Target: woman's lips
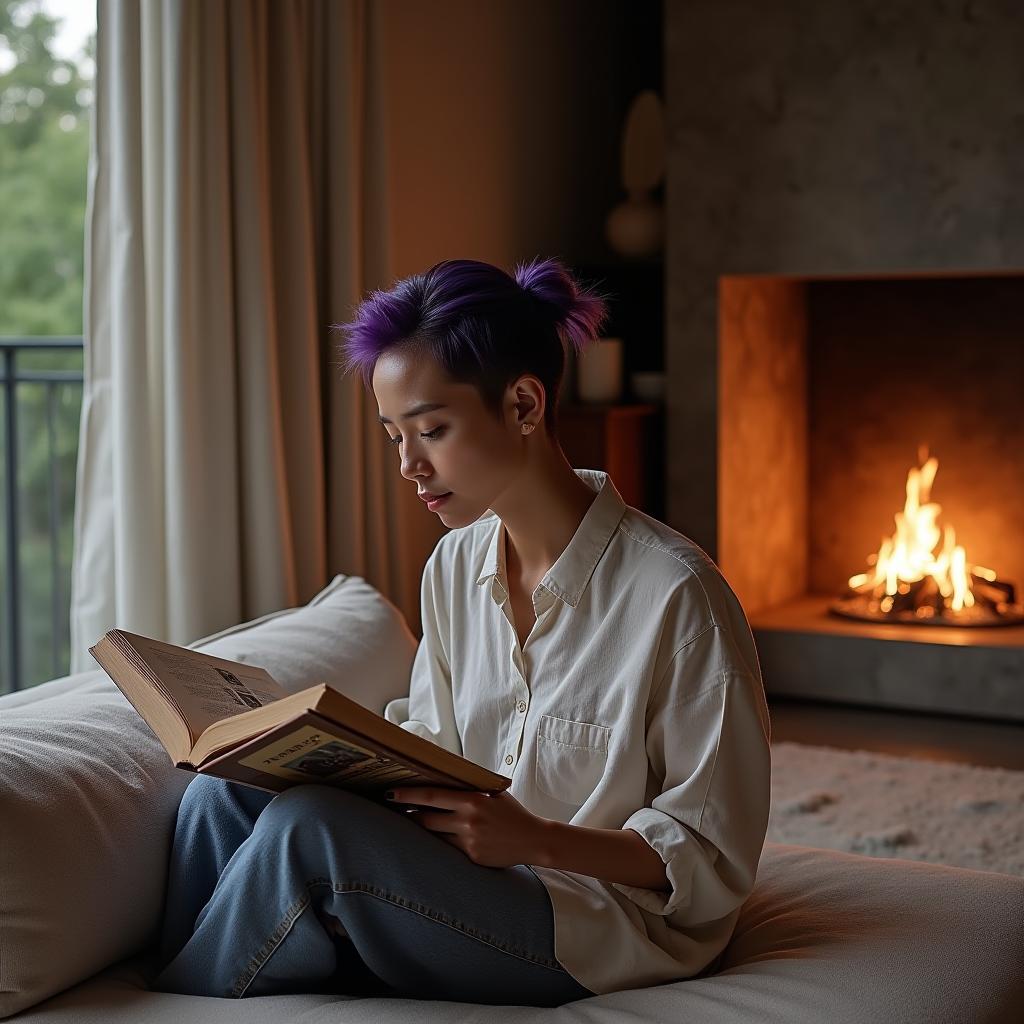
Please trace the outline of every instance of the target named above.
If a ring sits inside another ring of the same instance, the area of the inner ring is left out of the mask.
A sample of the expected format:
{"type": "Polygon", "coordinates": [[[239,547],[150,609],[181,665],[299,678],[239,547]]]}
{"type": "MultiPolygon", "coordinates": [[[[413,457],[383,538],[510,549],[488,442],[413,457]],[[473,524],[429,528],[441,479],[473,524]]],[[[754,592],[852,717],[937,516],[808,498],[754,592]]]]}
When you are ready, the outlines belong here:
{"type": "Polygon", "coordinates": [[[433,511],[437,509],[448,500],[452,492],[447,492],[447,493],[436,498],[426,502],[428,510],[433,511]]]}

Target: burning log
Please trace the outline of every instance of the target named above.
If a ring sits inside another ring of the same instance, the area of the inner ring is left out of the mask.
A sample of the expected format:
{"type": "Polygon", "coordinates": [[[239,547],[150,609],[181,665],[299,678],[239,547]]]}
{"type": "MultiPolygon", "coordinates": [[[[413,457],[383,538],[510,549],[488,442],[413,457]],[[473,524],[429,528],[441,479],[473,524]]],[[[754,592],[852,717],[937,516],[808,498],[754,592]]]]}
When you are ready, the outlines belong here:
{"type": "Polygon", "coordinates": [[[1001,599],[1004,603],[1012,605],[1016,603],[1016,590],[1014,584],[978,574],[975,570],[971,570],[972,588],[975,592],[991,589],[1002,595],[1001,599]]]}

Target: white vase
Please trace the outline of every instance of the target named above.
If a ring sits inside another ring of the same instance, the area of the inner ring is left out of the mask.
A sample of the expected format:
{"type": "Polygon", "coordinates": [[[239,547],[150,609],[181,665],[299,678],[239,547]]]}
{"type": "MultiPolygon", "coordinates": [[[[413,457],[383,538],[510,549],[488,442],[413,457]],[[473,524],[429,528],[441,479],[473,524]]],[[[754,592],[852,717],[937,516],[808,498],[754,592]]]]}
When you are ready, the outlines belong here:
{"type": "Polygon", "coordinates": [[[664,249],[664,208],[652,195],[664,177],[666,157],[664,114],[660,97],[655,91],[647,89],[636,96],[627,115],[621,146],[622,184],[628,197],[610,211],[605,222],[605,235],[609,245],[616,252],[628,258],[643,258],[656,256],[664,249]]]}

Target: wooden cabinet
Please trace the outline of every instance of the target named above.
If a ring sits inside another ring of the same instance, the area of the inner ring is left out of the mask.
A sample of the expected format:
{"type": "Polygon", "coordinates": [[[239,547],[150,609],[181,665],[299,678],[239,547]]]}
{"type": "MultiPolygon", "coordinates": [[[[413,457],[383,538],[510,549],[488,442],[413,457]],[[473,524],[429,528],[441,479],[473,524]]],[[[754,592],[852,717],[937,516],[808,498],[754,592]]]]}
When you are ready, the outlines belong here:
{"type": "Polygon", "coordinates": [[[657,404],[586,404],[566,403],[558,407],[558,437],[563,450],[572,467],[603,470],[608,473],[626,503],[664,521],[664,407],[657,404]]]}

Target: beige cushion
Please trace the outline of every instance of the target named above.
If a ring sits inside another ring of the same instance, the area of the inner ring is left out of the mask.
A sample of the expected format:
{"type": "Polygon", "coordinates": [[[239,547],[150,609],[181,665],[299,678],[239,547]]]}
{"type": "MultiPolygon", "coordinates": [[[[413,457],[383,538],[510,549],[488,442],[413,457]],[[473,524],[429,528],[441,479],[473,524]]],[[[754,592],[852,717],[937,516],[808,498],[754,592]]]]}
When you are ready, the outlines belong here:
{"type": "MultiPolygon", "coordinates": [[[[194,774],[175,768],[147,725],[100,668],[0,698],[0,967],[0,1018],[15,1013],[150,945],[155,940],[162,910],[168,857],[178,802],[194,774]]],[[[203,638],[188,646],[231,659],[261,665],[291,692],[324,680],[379,714],[388,701],[407,693],[416,640],[398,609],[360,577],[339,575],[304,607],[282,610],[203,638]]]]}
{"type": "Polygon", "coordinates": [[[896,1024],[900,1022],[1019,1024],[1024,997],[1024,880],[1015,876],[798,846],[766,843],[753,893],[744,906],[734,936],[715,973],[706,977],[583,999],[564,1009],[504,1007],[434,1001],[348,997],[323,994],[261,996],[232,1000],[147,991],[146,981],[155,967],[150,953],[126,961],[21,1015],[26,1024],[176,1024],[191,1019],[208,1024],[278,1024],[282,1021],[366,1024],[467,1024],[485,1019],[491,1024],[649,1022],[656,1024],[896,1024]]]}

